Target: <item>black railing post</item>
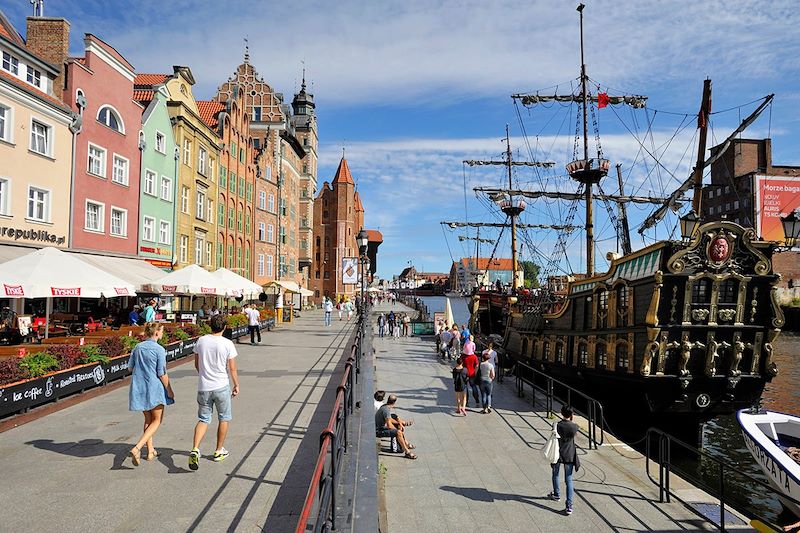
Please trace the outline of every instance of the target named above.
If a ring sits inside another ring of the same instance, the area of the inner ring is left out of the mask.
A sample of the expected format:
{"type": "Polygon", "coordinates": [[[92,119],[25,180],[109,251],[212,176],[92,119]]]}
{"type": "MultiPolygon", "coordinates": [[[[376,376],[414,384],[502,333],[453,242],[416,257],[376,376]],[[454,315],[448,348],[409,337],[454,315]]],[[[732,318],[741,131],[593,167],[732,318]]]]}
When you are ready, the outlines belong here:
{"type": "Polygon", "coordinates": [[[723,533],[726,531],[725,516],[725,494],[724,471],[724,465],[721,463],[719,463],[719,471],[720,513],[720,528],[723,533]]]}

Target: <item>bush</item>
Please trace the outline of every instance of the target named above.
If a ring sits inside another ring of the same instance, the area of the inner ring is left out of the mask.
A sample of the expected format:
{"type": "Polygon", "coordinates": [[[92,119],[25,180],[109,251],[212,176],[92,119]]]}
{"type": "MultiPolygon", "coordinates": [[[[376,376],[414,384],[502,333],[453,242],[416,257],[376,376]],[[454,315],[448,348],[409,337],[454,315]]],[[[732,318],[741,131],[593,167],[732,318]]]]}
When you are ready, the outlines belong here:
{"type": "Polygon", "coordinates": [[[227,316],[226,321],[228,327],[233,328],[239,327],[247,325],[248,321],[247,317],[242,314],[235,314],[227,316]]]}
{"type": "Polygon", "coordinates": [[[80,361],[78,361],[82,364],[97,363],[109,363],[109,357],[103,354],[100,349],[98,345],[86,345],[79,348],[84,354],[80,361]]]}
{"type": "Polygon", "coordinates": [[[260,320],[264,321],[270,319],[274,317],[274,311],[271,309],[260,309],[259,312],[260,316],[260,320]]]}
{"type": "Polygon", "coordinates": [[[212,332],[211,327],[207,324],[202,324],[199,329],[199,333],[200,335],[204,335],[211,334],[212,332]]]}
{"type": "Polygon", "coordinates": [[[128,353],[132,352],[135,347],[140,341],[138,337],[134,336],[123,336],[119,338],[126,350],[122,353],[128,353]]]}
{"type": "Polygon", "coordinates": [[[79,346],[70,344],[65,344],[63,345],[54,345],[47,348],[47,352],[58,360],[60,370],[64,370],[77,366],[84,355],[79,346]]]}
{"type": "Polygon", "coordinates": [[[115,337],[107,337],[102,339],[97,345],[99,352],[109,358],[113,358],[122,355],[128,351],[122,337],[115,337]]]}
{"type": "Polygon", "coordinates": [[[19,365],[19,360],[16,358],[0,359],[0,386],[22,380],[26,377],[25,373],[19,365]]]}
{"type": "Polygon", "coordinates": [[[183,341],[189,339],[189,334],[180,328],[176,328],[169,333],[170,342],[174,342],[183,341]]]}
{"type": "Polygon", "coordinates": [[[196,337],[200,335],[200,327],[195,324],[188,323],[180,327],[188,336],[190,338],[196,337]]]}
{"type": "Polygon", "coordinates": [[[18,364],[24,373],[24,378],[35,378],[43,376],[53,371],[58,370],[59,366],[58,360],[52,355],[46,352],[39,352],[39,353],[28,355],[20,359],[18,364]]]}

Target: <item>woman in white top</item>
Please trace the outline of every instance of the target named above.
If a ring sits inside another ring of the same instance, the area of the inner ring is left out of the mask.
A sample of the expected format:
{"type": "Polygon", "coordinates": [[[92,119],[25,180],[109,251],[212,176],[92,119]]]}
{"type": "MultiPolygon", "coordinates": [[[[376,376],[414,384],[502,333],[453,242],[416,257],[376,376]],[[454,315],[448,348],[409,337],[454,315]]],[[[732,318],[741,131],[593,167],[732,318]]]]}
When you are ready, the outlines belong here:
{"type": "Polygon", "coordinates": [[[489,361],[490,357],[489,353],[484,352],[482,356],[483,360],[480,364],[480,387],[482,406],[483,408],[481,412],[485,414],[491,412],[491,399],[493,383],[495,375],[494,365],[489,361]]]}

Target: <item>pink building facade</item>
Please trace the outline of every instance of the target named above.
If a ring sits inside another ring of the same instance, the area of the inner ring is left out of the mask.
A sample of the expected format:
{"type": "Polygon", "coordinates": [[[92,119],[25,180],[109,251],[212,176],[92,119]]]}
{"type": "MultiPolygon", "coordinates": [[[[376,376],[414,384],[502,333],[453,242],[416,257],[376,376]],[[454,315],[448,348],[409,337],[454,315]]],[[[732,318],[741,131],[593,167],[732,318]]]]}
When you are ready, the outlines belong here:
{"type": "Polygon", "coordinates": [[[83,116],[82,129],[76,137],[75,166],[72,200],[72,248],[105,251],[116,254],[136,255],[139,223],[140,155],[140,135],[143,107],[133,99],[134,68],[112,47],[95,36],[88,33],[85,38],[85,53],[83,57],[67,58],[63,99],[71,108],[83,116]]]}

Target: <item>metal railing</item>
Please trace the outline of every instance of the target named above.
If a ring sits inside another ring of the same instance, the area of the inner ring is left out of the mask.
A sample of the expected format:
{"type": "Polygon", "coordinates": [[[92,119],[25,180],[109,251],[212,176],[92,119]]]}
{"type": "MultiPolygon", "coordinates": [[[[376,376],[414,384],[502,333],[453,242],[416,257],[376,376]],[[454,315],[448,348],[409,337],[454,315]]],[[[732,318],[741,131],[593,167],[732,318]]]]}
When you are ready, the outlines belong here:
{"type": "Polygon", "coordinates": [[[358,327],[355,341],[351,348],[351,352],[345,364],[345,370],[341,381],[337,388],[336,397],[328,423],[320,435],[320,449],[304,504],[295,531],[299,533],[308,531],[309,522],[313,524],[312,532],[328,532],[336,529],[336,493],[343,456],[347,451],[349,441],[348,420],[354,409],[354,396],[353,391],[360,369],[360,365],[362,354],[362,344],[365,328],[366,315],[362,313],[359,317],[358,327]]]}
{"type": "MultiPolygon", "coordinates": [[[[672,444],[678,445],[681,450],[689,451],[698,457],[713,462],[719,478],[715,487],[702,479],[678,468],[681,477],[693,485],[718,498],[720,511],[718,524],[700,512],[696,513],[723,531],[726,532],[725,517],[725,509],[726,505],[732,508],[731,501],[728,495],[731,491],[726,491],[725,483],[726,475],[737,474],[743,475],[739,466],[725,461],[691,445],[657,428],[649,428],[646,434],[646,470],[648,478],[659,487],[659,502],[669,503],[672,495],[677,496],[670,491],[670,476],[676,465],[671,461],[672,444]],[[656,461],[658,465],[658,480],[654,479],[650,470],[650,461],[656,461]],[[653,437],[657,437],[658,446],[656,458],[652,458],[652,451],[653,437]]],[[[755,479],[751,476],[747,476],[747,483],[753,483],[784,500],[800,505],[800,500],[786,495],[765,482],[755,479]]],[[[741,513],[749,518],[761,521],[779,531],[783,529],[751,508],[747,508],[746,512],[741,513]]]]}
{"type": "Polygon", "coordinates": [[[588,422],[587,432],[581,431],[589,438],[589,449],[597,449],[604,441],[604,413],[602,404],[598,401],[582,392],[554,378],[548,374],[521,362],[517,362],[514,367],[514,371],[518,397],[524,397],[524,384],[530,385],[532,389],[532,405],[535,405],[537,389],[545,395],[545,401],[548,417],[555,412],[553,408],[554,400],[558,400],[563,404],[571,406],[575,412],[585,417],[588,422]],[[571,400],[577,396],[584,400],[586,404],[586,412],[576,409],[571,400]],[[555,391],[556,384],[567,392],[565,397],[556,396],[555,391]],[[534,382],[537,375],[544,381],[544,388],[534,382]],[[522,370],[530,373],[530,380],[523,374],[522,370]],[[598,429],[600,437],[598,441],[598,429]]]}

